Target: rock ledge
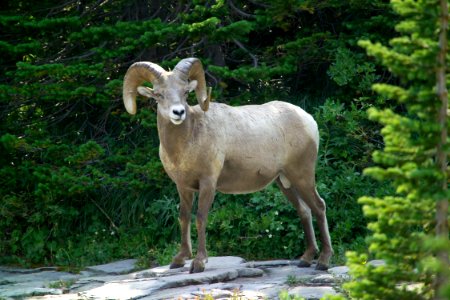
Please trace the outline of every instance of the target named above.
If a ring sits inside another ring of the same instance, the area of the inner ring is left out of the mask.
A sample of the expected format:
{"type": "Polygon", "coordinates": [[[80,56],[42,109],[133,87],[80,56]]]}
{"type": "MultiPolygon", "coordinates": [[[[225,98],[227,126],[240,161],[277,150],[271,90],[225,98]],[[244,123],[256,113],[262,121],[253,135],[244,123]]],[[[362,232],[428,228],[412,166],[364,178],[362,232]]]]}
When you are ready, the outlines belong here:
{"type": "Polygon", "coordinates": [[[215,299],[228,299],[239,297],[239,299],[277,299],[280,292],[284,290],[292,295],[296,295],[309,299],[319,299],[326,294],[337,294],[335,286],[348,276],[345,267],[332,268],[327,272],[314,270],[314,265],[309,268],[298,268],[295,260],[256,261],[248,262],[239,257],[226,256],[228,257],[210,257],[204,273],[190,274],[188,268],[190,261],[186,262],[186,267],[178,269],[170,269],[166,266],[137,271],[135,266],[136,260],[130,259],[97,266],[88,267],[79,274],[72,274],[65,272],[59,272],[54,268],[26,269],[13,269],[5,267],[0,267],[0,299],[7,299],[19,298],[24,299],[145,299],[202,299],[211,297],[215,299]]]}

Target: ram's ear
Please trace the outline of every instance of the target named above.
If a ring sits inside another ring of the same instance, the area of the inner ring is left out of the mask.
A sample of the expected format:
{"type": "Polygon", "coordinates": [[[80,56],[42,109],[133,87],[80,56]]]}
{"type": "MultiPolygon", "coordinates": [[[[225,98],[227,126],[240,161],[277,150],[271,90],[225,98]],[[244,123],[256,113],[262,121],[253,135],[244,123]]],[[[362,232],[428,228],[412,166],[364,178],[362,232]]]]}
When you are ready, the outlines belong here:
{"type": "Polygon", "coordinates": [[[188,91],[191,92],[195,90],[198,84],[198,81],[196,80],[191,80],[188,84],[188,91]]]}
{"type": "Polygon", "coordinates": [[[148,98],[152,98],[157,99],[159,95],[158,94],[154,92],[154,90],[148,87],[140,86],[137,89],[138,93],[143,96],[148,98]]]}

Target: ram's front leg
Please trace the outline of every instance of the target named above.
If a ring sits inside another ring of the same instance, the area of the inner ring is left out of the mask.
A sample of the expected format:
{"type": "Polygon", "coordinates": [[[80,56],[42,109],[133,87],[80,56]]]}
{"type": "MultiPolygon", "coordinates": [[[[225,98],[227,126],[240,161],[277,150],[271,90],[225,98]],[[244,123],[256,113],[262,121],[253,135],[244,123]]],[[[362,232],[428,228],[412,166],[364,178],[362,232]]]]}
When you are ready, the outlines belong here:
{"type": "Polygon", "coordinates": [[[191,219],[191,213],[194,195],[194,192],[184,189],[180,187],[177,187],[180,199],[180,208],[179,219],[181,230],[181,247],[179,253],[174,257],[170,266],[171,269],[176,268],[180,268],[184,266],[186,259],[192,258],[192,251],[190,231],[191,219]]]}
{"type": "Polygon", "coordinates": [[[216,183],[209,179],[207,179],[200,182],[199,196],[198,205],[196,225],[197,225],[198,243],[198,247],[197,254],[191,265],[190,273],[196,273],[203,272],[207,261],[206,240],[206,228],[209,210],[214,199],[216,183]]]}

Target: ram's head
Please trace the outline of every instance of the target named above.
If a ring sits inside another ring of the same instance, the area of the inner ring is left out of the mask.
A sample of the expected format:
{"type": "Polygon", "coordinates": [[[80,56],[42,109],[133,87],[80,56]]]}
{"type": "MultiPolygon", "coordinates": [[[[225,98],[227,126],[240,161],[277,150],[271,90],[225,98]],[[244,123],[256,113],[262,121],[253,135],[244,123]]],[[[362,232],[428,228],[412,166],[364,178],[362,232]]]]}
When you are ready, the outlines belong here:
{"type": "Polygon", "coordinates": [[[180,61],[175,67],[173,71],[167,71],[158,65],[150,62],[137,62],[130,66],[124,78],[123,91],[123,99],[126,110],[131,114],[135,114],[137,109],[136,102],[137,92],[143,96],[155,99],[158,104],[158,111],[161,117],[170,120],[173,124],[178,125],[182,123],[186,118],[188,111],[187,97],[188,93],[194,90],[199,104],[203,111],[207,111],[209,106],[210,96],[210,88],[207,91],[204,71],[200,60],[196,58],[187,58],[180,61]],[[153,88],[141,86],[145,82],[152,82],[153,88]]]}

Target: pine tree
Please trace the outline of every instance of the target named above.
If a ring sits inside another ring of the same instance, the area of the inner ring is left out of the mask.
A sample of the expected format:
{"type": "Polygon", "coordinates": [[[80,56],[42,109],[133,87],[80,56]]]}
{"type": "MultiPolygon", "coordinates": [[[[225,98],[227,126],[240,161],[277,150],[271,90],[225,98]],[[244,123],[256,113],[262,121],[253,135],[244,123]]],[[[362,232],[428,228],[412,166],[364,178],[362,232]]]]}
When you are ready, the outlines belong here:
{"type": "Polygon", "coordinates": [[[348,253],[353,280],[345,285],[351,297],[357,299],[442,299],[450,297],[448,276],[449,268],[448,258],[450,247],[448,232],[448,173],[447,160],[448,152],[447,89],[450,79],[446,72],[449,66],[447,32],[448,9],[446,0],[426,0],[422,1],[402,0],[391,0],[392,7],[403,19],[395,28],[401,35],[390,40],[390,47],[368,41],[361,41],[360,45],[367,49],[368,54],[377,58],[399,79],[399,85],[375,84],[372,88],[387,99],[395,99],[401,105],[395,110],[381,110],[374,108],[369,109],[369,117],[384,126],[381,132],[385,142],[384,150],[375,152],[373,158],[379,166],[366,169],[365,173],[379,180],[390,180],[395,188],[395,194],[380,198],[367,196],[360,199],[365,215],[372,220],[368,226],[372,233],[369,239],[369,254],[348,253]],[[384,259],[385,265],[375,267],[366,263],[369,256],[384,259]]]}
{"type": "MultiPolygon", "coordinates": [[[[437,94],[441,103],[441,107],[439,113],[438,120],[440,128],[440,139],[437,148],[436,158],[437,166],[440,170],[442,174],[447,174],[448,157],[446,148],[448,136],[447,124],[448,102],[448,94],[446,78],[446,58],[448,47],[448,41],[447,37],[448,27],[448,4],[446,0],[440,0],[440,10],[439,23],[440,27],[439,40],[439,48],[437,56],[437,67],[436,71],[437,87],[437,94]]],[[[444,243],[449,240],[449,223],[448,219],[449,203],[449,199],[444,195],[437,200],[436,211],[436,234],[438,239],[442,239],[444,243]]],[[[440,297],[439,293],[449,281],[449,275],[447,269],[450,265],[448,249],[445,247],[437,251],[437,257],[441,264],[442,270],[438,270],[437,276],[435,280],[435,289],[437,293],[436,299],[440,297]]],[[[447,177],[443,176],[441,180],[442,190],[448,192],[448,184],[447,177]]]]}

